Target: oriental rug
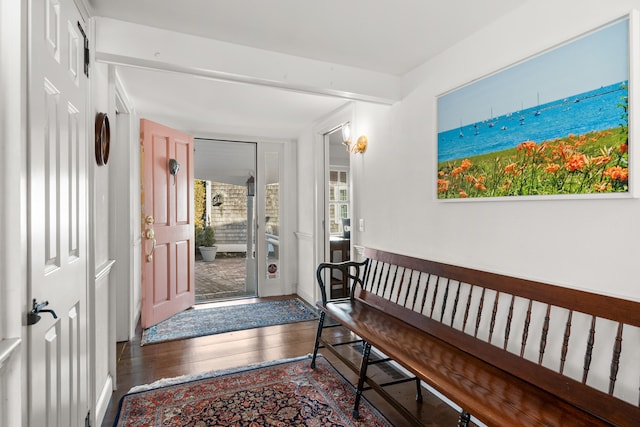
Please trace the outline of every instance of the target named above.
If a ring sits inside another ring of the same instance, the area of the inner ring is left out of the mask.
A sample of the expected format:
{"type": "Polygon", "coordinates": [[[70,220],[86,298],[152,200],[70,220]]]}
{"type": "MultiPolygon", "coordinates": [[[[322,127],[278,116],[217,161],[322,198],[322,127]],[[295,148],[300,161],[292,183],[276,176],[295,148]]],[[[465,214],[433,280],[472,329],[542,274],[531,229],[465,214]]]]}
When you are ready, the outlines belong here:
{"type": "Polygon", "coordinates": [[[356,427],[391,426],[390,422],[363,397],[359,410],[361,416],[356,420],[351,415],[355,394],[354,388],[324,357],[318,356],[315,370],[309,367],[310,359],[307,357],[273,362],[269,364],[203,374],[205,378],[184,382],[185,378],[154,385],[160,387],[131,392],[122,397],[114,427],[223,426],[315,426],[356,427]]]}
{"type": "Polygon", "coordinates": [[[143,331],[141,345],[202,336],[275,325],[313,320],[318,318],[317,311],[311,306],[299,299],[291,299],[267,301],[237,305],[200,309],[190,309],[179,313],[143,331]]]}

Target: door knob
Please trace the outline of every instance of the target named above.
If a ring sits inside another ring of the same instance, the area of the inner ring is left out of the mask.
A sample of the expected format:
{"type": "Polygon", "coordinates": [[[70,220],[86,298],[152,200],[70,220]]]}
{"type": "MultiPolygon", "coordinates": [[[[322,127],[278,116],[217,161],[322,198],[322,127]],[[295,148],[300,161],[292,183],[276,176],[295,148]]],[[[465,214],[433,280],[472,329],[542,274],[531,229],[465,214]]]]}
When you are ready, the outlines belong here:
{"type": "Polygon", "coordinates": [[[37,323],[42,318],[38,313],[46,312],[51,314],[55,320],[58,317],[54,310],[50,309],[44,309],[48,306],[49,302],[45,301],[42,303],[37,303],[37,301],[34,297],[33,302],[33,306],[32,310],[28,313],[27,318],[27,325],[33,325],[37,323]]]}
{"type": "Polygon", "coordinates": [[[147,239],[154,239],[154,230],[152,229],[148,229],[143,232],[143,236],[147,239]]]}

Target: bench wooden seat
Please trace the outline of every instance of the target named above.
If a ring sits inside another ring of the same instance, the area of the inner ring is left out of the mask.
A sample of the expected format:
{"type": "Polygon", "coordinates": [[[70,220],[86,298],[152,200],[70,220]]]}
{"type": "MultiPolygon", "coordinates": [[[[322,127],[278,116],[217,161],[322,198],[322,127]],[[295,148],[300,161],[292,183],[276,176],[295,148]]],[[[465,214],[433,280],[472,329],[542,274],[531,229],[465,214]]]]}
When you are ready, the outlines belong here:
{"type": "MultiPolygon", "coordinates": [[[[345,300],[329,301],[324,293],[314,355],[321,344],[330,345],[322,340],[325,313],[362,338],[367,346],[372,346],[391,358],[462,408],[459,425],[466,425],[470,414],[490,426],[568,426],[609,425],[630,426],[640,423],[640,303],[631,301],[374,250],[365,249],[366,260],[361,263],[322,264],[317,271],[319,285],[324,292],[323,275],[327,269],[341,268],[352,282],[351,297],[345,300]]],[[[368,351],[364,350],[354,414],[366,379],[368,351]]]]}

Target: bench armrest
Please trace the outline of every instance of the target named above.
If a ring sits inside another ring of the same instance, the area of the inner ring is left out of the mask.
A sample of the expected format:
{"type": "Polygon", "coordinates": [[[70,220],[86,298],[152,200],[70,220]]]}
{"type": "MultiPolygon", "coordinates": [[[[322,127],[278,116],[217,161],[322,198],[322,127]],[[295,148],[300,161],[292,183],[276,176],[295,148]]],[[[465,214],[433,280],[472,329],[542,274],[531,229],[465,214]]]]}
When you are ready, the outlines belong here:
{"type": "Polygon", "coordinates": [[[339,270],[347,279],[352,281],[350,288],[350,299],[353,300],[354,296],[354,291],[357,284],[363,285],[363,281],[369,261],[368,259],[362,262],[348,261],[337,263],[322,263],[317,267],[316,274],[317,282],[320,288],[322,299],[322,303],[325,304],[331,299],[327,297],[327,292],[323,277],[323,273],[325,269],[334,270],[339,270]]]}

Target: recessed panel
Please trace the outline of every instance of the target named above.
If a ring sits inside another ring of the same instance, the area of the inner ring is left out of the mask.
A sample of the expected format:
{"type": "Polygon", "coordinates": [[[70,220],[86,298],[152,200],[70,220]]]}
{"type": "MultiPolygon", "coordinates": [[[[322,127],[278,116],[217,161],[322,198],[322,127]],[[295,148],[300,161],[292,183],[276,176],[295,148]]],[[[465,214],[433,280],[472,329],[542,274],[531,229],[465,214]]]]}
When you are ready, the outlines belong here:
{"type": "Polygon", "coordinates": [[[174,180],[176,195],[176,224],[188,224],[192,216],[190,208],[189,197],[191,187],[191,183],[188,176],[189,166],[188,162],[189,158],[188,154],[189,146],[187,142],[177,141],[175,145],[175,157],[180,165],[180,170],[176,175],[174,180]]]}
{"type": "Polygon", "coordinates": [[[170,267],[169,252],[168,244],[157,244],[154,251],[153,256],[154,280],[154,288],[153,303],[156,304],[170,300],[169,265],[170,267]]]}
{"type": "Polygon", "coordinates": [[[44,140],[44,163],[45,168],[44,179],[45,202],[42,211],[44,216],[45,228],[45,263],[48,268],[60,266],[59,257],[60,240],[59,214],[60,208],[59,175],[60,171],[59,166],[60,135],[59,110],[60,94],[54,85],[45,79],[45,105],[44,140]]]}
{"type": "Polygon", "coordinates": [[[58,62],[60,58],[60,5],[58,0],[46,0],[45,15],[45,35],[48,47],[49,47],[53,58],[58,62]]]}
{"type": "Polygon", "coordinates": [[[167,181],[168,147],[168,138],[154,135],[152,139],[153,161],[152,169],[153,189],[153,200],[155,224],[169,225],[168,214],[168,190],[167,181]]]}
{"type": "Polygon", "coordinates": [[[189,259],[192,252],[189,249],[189,241],[176,242],[176,296],[190,291],[190,277],[191,273],[189,268],[190,264],[189,259]]]}
{"type": "Polygon", "coordinates": [[[47,391],[46,412],[47,427],[58,426],[57,421],[59,416],[60,398],[61,363],[60,346],[60,339],[59,322],[57,322],[47,332],[44,337],[45,341],[45,373],[46,379],[45,386],[47,391]]]}
{"type": "Polygon", "coordinates": [[[68,238],[69,257],[72,259],[77,258],[79,254],[79,201],[79,181],[80,177],[79,170],[80,169],[79,156],[80,137],[79,132],[79,111],[72,104],[68,104],[68,165],[67,169],[68,173],[68,187],[67,191],[69,207],[68,208],[68,227],[69,231],[68,238]]]}
{"type": "Polygon", "coordinates": [[[68,70],[71,78],[77,85],[80,72],[79,73],[80,63],[80,40],[76,30],[71,22],[67,22],[68,52],[69,50],[68,63],[68,70]]]}
{"type": "Polygon", "coordinates": [[[80,394],[81,377],[82,373],[80,360],[82,356],[79,343],[81,342],[79,318],[79,308],[77,304],[69,310],[67,322],[68,326],[68,341],[67,345],[69,353],[69,371],[67,379],[67,386],[66,388],[68,395],[66,399],[69,403],[70,420],[78,419],[79,412],[82,408],[78,407],[82,397],[80,394]]]}

